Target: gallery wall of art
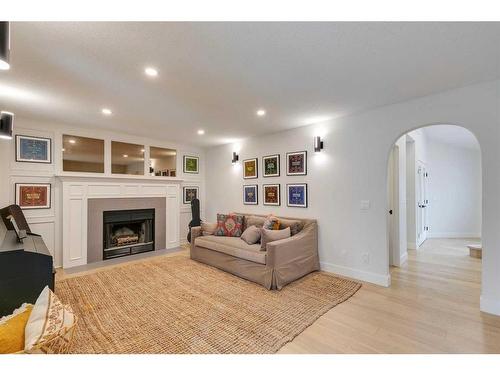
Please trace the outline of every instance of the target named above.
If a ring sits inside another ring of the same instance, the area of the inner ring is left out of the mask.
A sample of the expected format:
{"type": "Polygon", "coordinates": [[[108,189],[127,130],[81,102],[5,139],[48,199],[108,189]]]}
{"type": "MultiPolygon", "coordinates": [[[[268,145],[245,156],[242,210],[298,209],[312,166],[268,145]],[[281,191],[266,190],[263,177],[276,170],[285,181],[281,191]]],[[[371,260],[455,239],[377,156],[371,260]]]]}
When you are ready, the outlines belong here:
{"type": "MultiPolygon", "coordinates": [[[[181,144],[96,129],[79,127],[63,124],[46,123],[17,116],[15,120],[13,140],[1,140],[0,145],[0,206],[3,207],[17,202],[24,205],[24,213],[33,232],[41,234],[54,257],[56,266],[62,265],[61,233],[61,185],[58,176],[64,174],[62,162],[63,134],[104,140],[105,145],[111,146],[112,141],[127,142],[144,146],[144,149],[149,151],[149,146],[161,147],[177,150],[176,178],[183,179],[180,183],[182,196],[179,222],[181,242],[185,242],[188,230],[188,224],[191,219],[190,200],[195,196],[201,199],[201,214],[203,218],[205,205],[205,189],[204,182],[205,174],[204,149],[181,144]],[[21,154],[19,145],[24,141],[18,136],[26,136],[25,151],[21,154]],[[47,140],[47,146],[43,145],[43,140],[47,140]],[[188,157],[186,164],[184,155],[188,157]],[[22,160],[27,159],[41,159],[39,160],[22,160]]],[[[106,163],[105,172],[98,176],[112,178],[111,169],[111,154],[104,157],[106,163]]],[[[145,163],[144,178],[156,178],[148,174],[148,167],[145,163]]],[[[98,174],[70,172],[82,176],[94,176],[98,174]]]]}

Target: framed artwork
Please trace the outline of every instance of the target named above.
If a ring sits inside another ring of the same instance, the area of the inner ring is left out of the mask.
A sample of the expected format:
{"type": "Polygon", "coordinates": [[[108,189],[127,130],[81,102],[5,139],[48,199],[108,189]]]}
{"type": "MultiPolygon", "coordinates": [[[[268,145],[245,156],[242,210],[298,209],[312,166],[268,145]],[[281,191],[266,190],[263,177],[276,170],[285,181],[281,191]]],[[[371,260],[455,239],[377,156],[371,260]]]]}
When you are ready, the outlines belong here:
{"type": "Polygon", "coordinates": [[[256,185],[244,185],[243,188],[243,203],[246,205],[257,205],[258,203],[258,186],[256,185]]]}
{"type": "Polygon", "coordinates": [[[49,164],[51,163],[51,138],[46,138],[36,137],[21,135],[16,135],[16,162],[44,163],[49,164]]]}
{"type": "Polygon", "coordinates": [[[263,187],[264,202],[262,203],[265,205],[280,206],[281,202],[280,197],[280,184],[264,184],[263,187]]]}
{"type": "Polygon", "coordinates": [[[303,208],[307,207],[308,202],[307,191],[307,184],[287,184],[287,205],[290,207],[303,207],[303,208]]]}
{"type": "Polygon", "coordinates": [[[184,173],[198,174],[199,172],[199,157],[194,156],[190,156],[184,155],[183,162],[184,167],[183,168],[184,173]]]}
{"type": "Polygon", "coordinates": [[[193,199],[197,199],[199,194],[199,188],[195,186],[184,186],[183,189],[183,203],[186,204],[190,204],[193,199]]]}
{"type": "Polygon", "coordinates": [[[280,156],[281,155],[277,154],[275,155],[271,155],[262,157],[263,169],[263,177],[279,177],[280,175],[280,156]]]}
{"type": "Polygon", "coordinates": [[[250,179],[257,178],[258,176],[258,161],[257,157],[252,159],[247,159],[243,161],[243,178],[246,179],[250,179]]]}
{"type": "Polygon", "coordinates": [[[22,210],[23,209],[47,209],[51,207],[51,184],[46,183],[42,184],[20,183],[15,183],[15,198],[16,204],[20,206],[22,210]]]}
{"type": "Polygon", "coordinates": [[[287,153],[287,175],[307,175],[307,151],[301,151],[299,152],[287,153]]]}

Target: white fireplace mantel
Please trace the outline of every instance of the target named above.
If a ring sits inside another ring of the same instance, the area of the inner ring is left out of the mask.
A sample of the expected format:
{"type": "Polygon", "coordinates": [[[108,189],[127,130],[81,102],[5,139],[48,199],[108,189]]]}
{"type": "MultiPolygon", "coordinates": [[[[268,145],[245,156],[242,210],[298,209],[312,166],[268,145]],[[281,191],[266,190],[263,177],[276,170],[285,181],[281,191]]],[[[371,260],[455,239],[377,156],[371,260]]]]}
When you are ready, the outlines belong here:
{"type": "Polygon", "coordinates": [[[87,264],[87,234],[88,223],[87,219],[88,199],[164,197],[166,202],[166,248],[174,248],[180,245],[179,221],[180,209],[180,186],[182,179],[167,177],[151,177],[135,176],[131,177],[82,176],[65,174],[57,176],[62,185],[62,216],[63,220],[62,231],[63,257],[63,269],[87,264]]]}

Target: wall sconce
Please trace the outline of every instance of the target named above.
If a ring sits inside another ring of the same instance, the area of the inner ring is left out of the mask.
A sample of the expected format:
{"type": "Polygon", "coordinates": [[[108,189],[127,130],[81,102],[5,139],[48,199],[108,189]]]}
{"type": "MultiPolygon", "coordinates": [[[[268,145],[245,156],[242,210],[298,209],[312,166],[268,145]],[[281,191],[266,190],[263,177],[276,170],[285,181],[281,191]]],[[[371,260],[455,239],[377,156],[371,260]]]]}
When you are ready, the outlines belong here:
{"type": "Polygon", "coordinates": [[[0,139],[8,139],[8,140],[12,139],[13,127],[14,118],[14,114],[9,112],[1,111],[0,114],[0,139]]]}
{"type": "Polygon", "coordinates": [[[324,147],[323,141],[321,140],[320,136],[316,136],[315,138],[314,136],[314,151],[316,152],[320,152],[324,147]]]}
{"type": "Polygon", "coordinates": [[[238,163],[239,157],[239,155],[235,152],[233,152],[232,161],[232,162],[234,165],[237,161],[238,163]]]}
{"type": "Polygon", "coordinates": [[[10,67],[10,23],[6,21],[1,21],[0,24],[0,70],[8,70],[10,67]]]}

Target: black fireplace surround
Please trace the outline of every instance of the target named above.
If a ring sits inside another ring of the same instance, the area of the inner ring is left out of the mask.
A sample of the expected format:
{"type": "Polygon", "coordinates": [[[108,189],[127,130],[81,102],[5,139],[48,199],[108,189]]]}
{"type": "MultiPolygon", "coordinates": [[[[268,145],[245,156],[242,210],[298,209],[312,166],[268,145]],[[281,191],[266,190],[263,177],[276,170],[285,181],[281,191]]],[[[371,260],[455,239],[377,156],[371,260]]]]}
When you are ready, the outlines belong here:
{"type": "Polygon", "coordinates": [[[155,250],[154,235],[154,226],[155,209],[136,209],[132,210],[103,211],[103,260],[119,257],[155,250]]]}

